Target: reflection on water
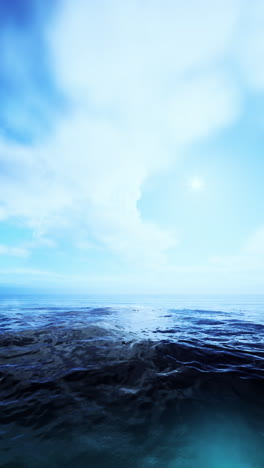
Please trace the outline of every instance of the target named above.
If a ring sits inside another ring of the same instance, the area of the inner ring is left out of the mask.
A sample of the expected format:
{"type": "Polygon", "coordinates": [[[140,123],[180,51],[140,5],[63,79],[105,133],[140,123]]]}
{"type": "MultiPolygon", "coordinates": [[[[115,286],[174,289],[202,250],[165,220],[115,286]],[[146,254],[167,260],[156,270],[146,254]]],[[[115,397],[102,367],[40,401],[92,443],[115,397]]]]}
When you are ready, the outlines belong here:
{"type": "Polygon", "coordinates": [[[35,296],[2,297],[0,307],[0,406],[0,435],[1,467],[112,467],[121,466],[140,468],[150,467],[169,468],[264,468],[264,439],[264,382],[263,378],[264,298],[258,297],[197,298],[177,297],[87,297],[35,296]]]}

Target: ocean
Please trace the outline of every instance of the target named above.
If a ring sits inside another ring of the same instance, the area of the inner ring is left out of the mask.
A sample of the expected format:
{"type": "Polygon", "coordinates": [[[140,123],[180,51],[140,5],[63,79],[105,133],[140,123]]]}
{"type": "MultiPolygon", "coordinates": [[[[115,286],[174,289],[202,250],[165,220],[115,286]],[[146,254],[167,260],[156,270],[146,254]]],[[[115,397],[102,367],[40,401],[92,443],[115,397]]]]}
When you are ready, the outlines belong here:
{"type": "Polygon", "coordinates": [[[0,301],[0,466],[6,468],[89,468],[264,468],[264,296],[143,296],[26,294],[14,295],[1,293],[0,301]]]}

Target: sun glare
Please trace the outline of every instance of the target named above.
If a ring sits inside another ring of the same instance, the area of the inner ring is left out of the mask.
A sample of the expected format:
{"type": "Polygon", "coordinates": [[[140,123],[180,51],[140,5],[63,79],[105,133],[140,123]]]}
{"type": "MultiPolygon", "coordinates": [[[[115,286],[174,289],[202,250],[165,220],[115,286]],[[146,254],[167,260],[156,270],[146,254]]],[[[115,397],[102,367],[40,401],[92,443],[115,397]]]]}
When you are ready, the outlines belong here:
{"type": "Polygon", "coordinates": [[[204,181],[202,179],[198,178],[192,178],[189,183],[189,187],[194,191],[199,191],[203,189],[204,187],[204,181]]]}

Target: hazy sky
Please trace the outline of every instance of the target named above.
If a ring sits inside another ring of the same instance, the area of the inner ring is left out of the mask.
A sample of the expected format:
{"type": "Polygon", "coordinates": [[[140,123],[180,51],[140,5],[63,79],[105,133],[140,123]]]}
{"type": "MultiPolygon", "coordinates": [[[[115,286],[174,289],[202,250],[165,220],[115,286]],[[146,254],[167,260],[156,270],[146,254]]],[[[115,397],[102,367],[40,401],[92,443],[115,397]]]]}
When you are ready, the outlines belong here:
{"type": "Polygon", "coordinates": [[[0,285],[56,288],[92,292],[202,292],[264,292],[264,161],[263,157],[264,115],[264,2],[256,0],[89,0],[0,0],[0,131],[0,285]]]}

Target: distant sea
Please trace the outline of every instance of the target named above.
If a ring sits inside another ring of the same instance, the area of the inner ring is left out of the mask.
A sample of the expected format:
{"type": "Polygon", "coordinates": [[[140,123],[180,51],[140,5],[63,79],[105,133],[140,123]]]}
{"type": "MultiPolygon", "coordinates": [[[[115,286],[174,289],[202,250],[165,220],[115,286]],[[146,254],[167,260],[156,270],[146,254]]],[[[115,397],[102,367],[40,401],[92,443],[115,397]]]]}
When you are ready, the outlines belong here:
{"type": "Polygon", "coordinates": [[[145,296],[39,295],[0,294],[0,466],[6,468],[151,468],[264,468],[264,296],[145,296]]]}

